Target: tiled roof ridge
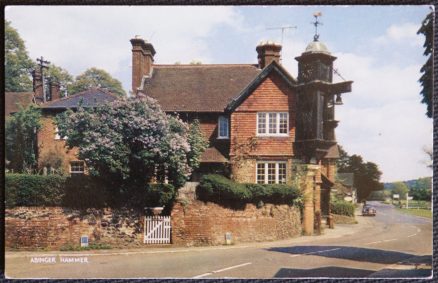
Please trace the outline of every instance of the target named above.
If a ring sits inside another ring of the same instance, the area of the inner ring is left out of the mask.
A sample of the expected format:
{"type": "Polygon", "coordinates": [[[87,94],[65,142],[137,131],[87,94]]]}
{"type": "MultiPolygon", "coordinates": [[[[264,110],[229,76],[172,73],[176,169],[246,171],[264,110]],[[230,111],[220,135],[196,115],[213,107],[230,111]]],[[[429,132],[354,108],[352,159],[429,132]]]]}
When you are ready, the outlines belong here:
{"type": "Polygon", "coordinates": [[[191,67],[195,68],[206,67],[255,67],[255,68],[259,65],[255,64],[249,64],[251,63],[245,64],[238,64],[232,63],[234,64],[154,64],[153,67],[163,68],[176,67],[178,68],[183,67],[191,67]]]}
{"type": "Polygon", "coordinates": [[[75,94],[60,98],[60,99],[49,101],[43,104],[42,106],[49,106],[54,103],[61,101],[67,100],[73,98],[83,95],[86,95],[93,91],[98,91],[102,93],[107,94],[116,97],[118,96],[114,94],[101,88],[96,87],[92,87],[88,89],[75,94]]]}
{"type": "Polygon", "coordinates": [[[34,91],[18,91],[20,92],[12,91],[5,91],[5,94],[28,94],[32,93],[33,95],[34,91]]]}

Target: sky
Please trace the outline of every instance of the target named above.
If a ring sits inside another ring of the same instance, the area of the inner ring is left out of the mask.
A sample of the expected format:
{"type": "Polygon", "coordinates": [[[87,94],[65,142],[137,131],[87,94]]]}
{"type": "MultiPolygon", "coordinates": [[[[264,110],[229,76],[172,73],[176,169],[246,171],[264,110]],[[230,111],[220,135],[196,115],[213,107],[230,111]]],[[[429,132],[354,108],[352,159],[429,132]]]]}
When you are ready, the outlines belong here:
{"type": "MultiPolygon", "coordinates": [[[[4,15],[19,32],[32,59],[42,56],[53,63],[66,69],[75,77],[91,67],[102,68],[121,81],[127,93],[131,85],[131,48],[130,39],[138,35],[152,43],[156,49],[155,64],[189,63],[194,60],[207,64],[228,63],[257,63],[256,45],[263,40],[272,40],[283,44],[282,63],[292,76],[297,77],[297,63],[294,58],[302,53],[314,36],[313,14],[318,11],[322,13],[320,20],[323,24],[319,28],[320,39],[337,59],[333,65],[346,80],[353,80],[352,92],[343,95],[344,105],[336,107],[336,117],[340,122],[336,132],[338,142],[350,155],[359,154],[367,161],[375,162],[382,172],[382,181],[387,182],[413,179],[432,175],[432,170],[426,167],[427,159],[424,147],[432,148],[432,120],[425,116],[426,106],[421,103],[419,79],[421,75],[419,71],[426,59],[423,55],[424,36],[416,34],[425,16],[430,10],[429,5],[407,6],[201,6],[194,7],[159,6],[7,6],[4,15]],[[283,38],[281,31],[275,27],[295,27],[284,31],[283,38]]],[[[335,76],[335,81],[342,81],[341,77],[335,76]]]]}

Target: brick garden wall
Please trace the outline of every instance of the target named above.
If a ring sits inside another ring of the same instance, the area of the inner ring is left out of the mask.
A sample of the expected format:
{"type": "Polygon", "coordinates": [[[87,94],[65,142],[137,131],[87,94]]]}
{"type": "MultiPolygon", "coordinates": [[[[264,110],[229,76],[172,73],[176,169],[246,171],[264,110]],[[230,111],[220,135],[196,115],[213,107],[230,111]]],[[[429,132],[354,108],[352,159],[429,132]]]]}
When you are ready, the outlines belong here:
{"type": "Polygon", "coordinates": [[[79,246],[81,235],[88,235],[90,244],[95,243],[103,243],[111,245],[111,247],[137,247],[143,245],[143,224],[144,218],[137,212],[125,210],[95,209],[89,209],[85,211],[66,209],[59,207],[17,207],[17,208],[5,210],[5,245],[6,249],[59,249],[68,245],[74,245],[79,246]]]}
{"type": "Polygon", "coordinates": [[[179,245],[186,245],[190,246],[205,245],[221,245],[225,243],[225,232],[231,232],[234,243],[267,241],[271,241],[296,237],[301,235],[300,213],[297,208],[284,205],[279,205],[265,204],[261,209],[252,204],[247,204],[245,209],[237,210],[226,208],[213,203],[206,203],[192,199],[189,204],[184,205],[180,203],[176,204],[172,212],[172,243],[179,245]]]}
{"type": "MultiPolygon", "coordinates": [[[[58,207],[19,207],[5,210],[5,249],[33,250],[37,249],[54,250],[69,246],[79,246],[81,235],[88,235],[90,244],[97,243],[109,244],[113,248],[122,248],[145,247],[143,243],[144,217],[142,213],[129,210],[91,209],[84,211],[75,210],[58,207]]],[[[205,203],[195,200],[189,200],[184,204],[176,203],[172,212],[172,244],[180,246],[223,245],[225,241],[225,233],[231,231],[234,243],[266,241],[271,241],[290,238],[301,235],[300,211],[296,208],[285,205],[276,205],[266,204],[259,209],[253,204],[246,205],[245,209],[237,210],[222,207],[212,203],[205,203]]]]}

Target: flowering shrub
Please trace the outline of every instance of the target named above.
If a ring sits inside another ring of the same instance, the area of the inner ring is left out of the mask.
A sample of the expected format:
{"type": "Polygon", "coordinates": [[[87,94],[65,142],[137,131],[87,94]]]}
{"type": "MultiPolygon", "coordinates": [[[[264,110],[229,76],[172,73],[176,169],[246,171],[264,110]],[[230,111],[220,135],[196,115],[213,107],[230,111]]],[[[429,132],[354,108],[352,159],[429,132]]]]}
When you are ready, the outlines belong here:
{"type": "Polygon", "coordinates": [[[206,146],[191,146],[189,126],[177,117],[167,115],[161,109],[156,100],[148,97],[139,98],[121,99],[105,104],[96,109],[84,109],[80,107],[76,112],[69,110],[57,116],[57,123],[60,135],[68,136],[67,143],[68,147],[79,147],[79,158],[85,161],[91,174],[116,181],[121,180],[126,183],[143,185],[150,182],[160,172],[166,175],[169,181],[176,187],[181,187],[197,164],[191,160],[198,160],[206,146]]]}

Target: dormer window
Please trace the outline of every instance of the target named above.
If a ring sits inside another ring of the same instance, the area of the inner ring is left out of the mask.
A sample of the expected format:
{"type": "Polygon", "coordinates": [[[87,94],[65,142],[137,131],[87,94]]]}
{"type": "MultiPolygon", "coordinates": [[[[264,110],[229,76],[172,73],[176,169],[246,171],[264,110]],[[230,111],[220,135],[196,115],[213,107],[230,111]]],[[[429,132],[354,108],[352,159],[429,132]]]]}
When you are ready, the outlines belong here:
{"type": "Polygon", "coordinates": [[[229,137],[229,121],[228,117],[223,116],[219,116],[218,123],[218,139],[228,139],[229,137]]]}

